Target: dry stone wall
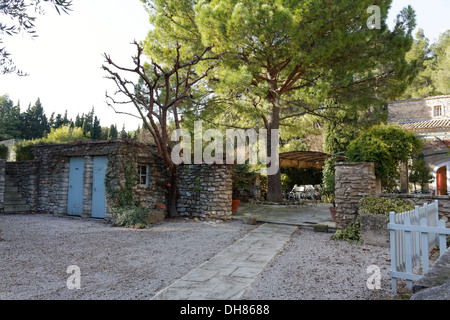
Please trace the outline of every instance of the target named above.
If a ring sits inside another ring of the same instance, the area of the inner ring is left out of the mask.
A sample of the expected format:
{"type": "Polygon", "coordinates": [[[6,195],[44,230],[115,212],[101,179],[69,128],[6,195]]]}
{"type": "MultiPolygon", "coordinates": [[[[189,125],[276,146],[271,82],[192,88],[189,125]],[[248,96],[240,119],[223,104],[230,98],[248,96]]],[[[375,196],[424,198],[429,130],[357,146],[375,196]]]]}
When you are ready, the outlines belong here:
{"type": "MultiPolygon", "coordinates": [[[[133,185],[132,190],[134,197],[146,208],[154,208],[156,204],[167,203],[168,180],[166,167],[157,155],[156,147],[131,141],[116,139],[118,140],[84,141],[62,144],[36,146],[34,150],[35,156],[34,161],[14,162],[0,161],[0,210],[3,210],[4,202],[5,178],[10,179],[12,184],[17,186],[22,196],[30,207],[30,211],[54,214],[67,214],[67,207],[69,188],[70,161],[72,157],[83,158],[84,164],[82,188],[83,200],[82,217],[90,217],[92,212],[93,159],[97,156],[108,156],[108,165],[105,177],[105,184],[108,185],[106,197],[105,219],[112,219],[111,206],[118,201],[121,193],[117,191],[124,187],[129,181],[131,174],[137,174],[137,166],[146,166],[148,181],[146,185],[133,185]]],[[[203,165],[181,165],[179,173],[179,189],[178,208],[180,215],[188,217],[211,218],[227,220],[231,218],[232,183],[233,165],[201,164],[203,165]]]]}
{"type": "Polygon", "coordinates": [[[9,183],[11,183],[18,188],[18,191],[22,197],[30,207],[30,211],[33,212],[37,210],[38,202],[38,167],[36,162],[32,161],[25,161],[21,162],[7,162],[5,169],[5,182],[7,178],[9,183]]]}
{"type": "Polygon", "coordinates": [[[178,200],[177,209],[180,215],[189,217],[212,218],[226,220],[231,219],[232,189],[232,178],[234,166],[223,164],[197,164],[193,165],[181,165],[179,172],[179,192],[180,196],[178,200]]]}
{"type": "Polygon", "coordinates": [[[336,163],[335,168],[335,179],[336,183],[335,188],[336,220],[336,224],[338,228],[343,228],[347,227],[349,223],[355,220],[358,216],[359,201],[362,193],[368,194],[372,194],[376,192],[376,178],[373,163],[336,163]]]}
{"type": "MultiPolygon", "coordinates": [[[[446,226],[450,228],[450,196],[444,196],[413,194],[377,194],[377,196],[383,197],[387,197],[391,198],[393,197],[407,200],[411,201],[414,205],[418,206],[422,206],[426,203],[429,204],[438,199],[438,203],[439,219],[446,221],[446,226]]],[[[367,194],[360,194],[361,198],[367,194]]]]}

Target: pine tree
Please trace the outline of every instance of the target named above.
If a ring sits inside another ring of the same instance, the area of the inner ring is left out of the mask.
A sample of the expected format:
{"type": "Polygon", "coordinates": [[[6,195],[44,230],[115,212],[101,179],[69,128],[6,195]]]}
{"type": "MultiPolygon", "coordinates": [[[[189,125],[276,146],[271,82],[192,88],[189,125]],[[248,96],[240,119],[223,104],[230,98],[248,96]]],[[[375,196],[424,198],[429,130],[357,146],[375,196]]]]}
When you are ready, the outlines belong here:
{"type": "MultiPolygon", "coordinates": [[[[188,57],[206,46],[213,46],[213,54],[226,52],[221,61],[221,65],[206,87],[214,89],[214,96],[227,101],[233,100],[233,105],[240,107],[239,111],[234,110],[233,117],[224,117],[224,108],[229,108],[229,103],[221,108],[215,102],[210,109],[218,120],[230,124],[237,118],[239,122],[244,117],[253,120],[256,116],[268,131],[279,130],[284,121],[294,117],[310,114],[321,115],[324,100],[334,98],[341,104],[353,107],[367,107],[381,101],[393,99],[402,93],[410,79],[413,66],[407,63],[404,58],[413,41],[411,33],[415,26],[415,12],[409,5],[398,16],[394,31],[388,29],[387,19],[392,0],[376,1],[380,11],[380,29],[369,28],[367,9],[374,4],[372,0],[339,1],[319,0],[278,1],[258,0],[233,1],[229,0],[195,1],[159,0],[146,1],[154,26],[148,35],[145,48],[147,54],[169,64],[173,59],[177,42],[182,47],[181,58],[188,57]]],[[[277,201],[282,199],[281,176],[278,170],[278,174],[268,176],[268,200],[277,201]]],[[[271,139],[268,133],[267,153],[271,154],[271,139]]]]}
{"type": "Polygon", "coordinates": [[[25,112],[21,114],[22,122],[22,134],[23,138],[27,140],[34,139],[38,139],[44,137],[50,130],[49,124],[43,108],[39,98],[38,98],[36,102],[32,107],[30,103],[28,108],[25,112]]]}
{"type": "Polygon", "coordinates": [[[21,127],[20,106],[14,106],[13,102],[9,99],[8,95],[0,96],[0,141],[3,140],[18,138],[21,136],[21,127]]]}

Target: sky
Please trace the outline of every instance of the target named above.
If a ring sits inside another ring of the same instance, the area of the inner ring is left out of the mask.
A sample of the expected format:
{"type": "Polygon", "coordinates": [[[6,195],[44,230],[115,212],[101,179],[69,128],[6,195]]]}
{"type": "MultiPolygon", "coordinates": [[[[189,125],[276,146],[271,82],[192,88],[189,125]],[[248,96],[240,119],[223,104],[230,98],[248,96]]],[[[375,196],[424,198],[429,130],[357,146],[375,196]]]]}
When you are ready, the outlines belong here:
{"type": "MultiPolygon", "coordinates": [[[[129,116],[116,114],[106,103],[105,93],[114,94],[115,84],[110,79],[105,79],[106,73],[100,68],[104,63],[104,52],[121,65],[132,66],[132,57],[135,53],[135,48],[130,42],[144,40],[150,28],[148,14],[139,0],[73,0],[73,10],[67,15],[63,13],[59,16],[52,7],[47,8],[45,15],[37,16],[36,29],[38,37],[33,39],[26,35],[18,35],[11,37],[3,37],[4,44],[18,68],[29,74],[25,77],[20,77],[14,74],[0,75],[0,95],[7,94],[14,103],[20,102],[22,112],[39,98],[48,117],[52,112],[64,114],[67,109],[69,118],[75,119],[77,114],[87,113],[94,108],[96,114],[100,119],[102,127],[116,124],[119,130],[125,125],[126,130],[135,130],[141,121],[129,116]]],[[[393,21],[402,8],[410,4],[416,10],[417,26],[423,29],[430,42],[434,42],[442,32],[450,29],[450,0],[393,0],[389,21],[393,21]]]]}

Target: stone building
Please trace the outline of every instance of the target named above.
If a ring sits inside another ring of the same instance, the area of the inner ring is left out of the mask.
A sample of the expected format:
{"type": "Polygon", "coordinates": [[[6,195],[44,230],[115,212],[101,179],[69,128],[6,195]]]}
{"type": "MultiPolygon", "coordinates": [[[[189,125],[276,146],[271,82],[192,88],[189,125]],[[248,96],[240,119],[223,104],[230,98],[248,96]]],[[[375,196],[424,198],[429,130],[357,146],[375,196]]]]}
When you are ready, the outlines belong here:
{"type": "MultiPolygon", "coordinates": [[[[158,156],[155,146],[127,140],[105,140],[83,141],[63,144],[34,146],[35,159],[31,161],[13,162],[0,161],[0,212],[35,212],[107,219],[112,219],[112,205],[131,197],[137,199],[144,208],[153,208],[158,204],[167,204],[167,170],[158,156]]],[[[187,166],[181,165],[179,175],[180,196],[178,201],[180,213],[185,216],[227,219],[231,217],[232,167],[225,165],[191,165],[187,166]]]]}
{"type": "Polygon", "coordinates": [[[406,129],[414,132],[425,141],[424,158],[429,166],[433,170],[434,180],[429,187],[430,191],[437,195],[447,195],[450,189],[450,157],[448,156],[450,143],[450,95],[425,98],[390,102],[388,107],[389,109],[389,123],[396,123],[406,129]]]}

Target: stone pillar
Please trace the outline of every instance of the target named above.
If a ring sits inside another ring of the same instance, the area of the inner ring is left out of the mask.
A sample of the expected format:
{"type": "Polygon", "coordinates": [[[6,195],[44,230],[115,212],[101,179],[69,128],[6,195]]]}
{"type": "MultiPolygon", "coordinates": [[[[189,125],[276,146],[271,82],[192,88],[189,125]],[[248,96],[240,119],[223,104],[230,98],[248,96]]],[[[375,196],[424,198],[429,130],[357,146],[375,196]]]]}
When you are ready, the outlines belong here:
{"type": "Polygon", "coordinates": [[[336,163],[335,168],[335,175],[336,187],[335,192],[336,214],[336,224],[338,228],[345,228],[348,224],[356,219],[358,215],[358,203],[361,198],[360,194],[372,194],[376,193],[376,179],[373,163],[336,163]]]}

